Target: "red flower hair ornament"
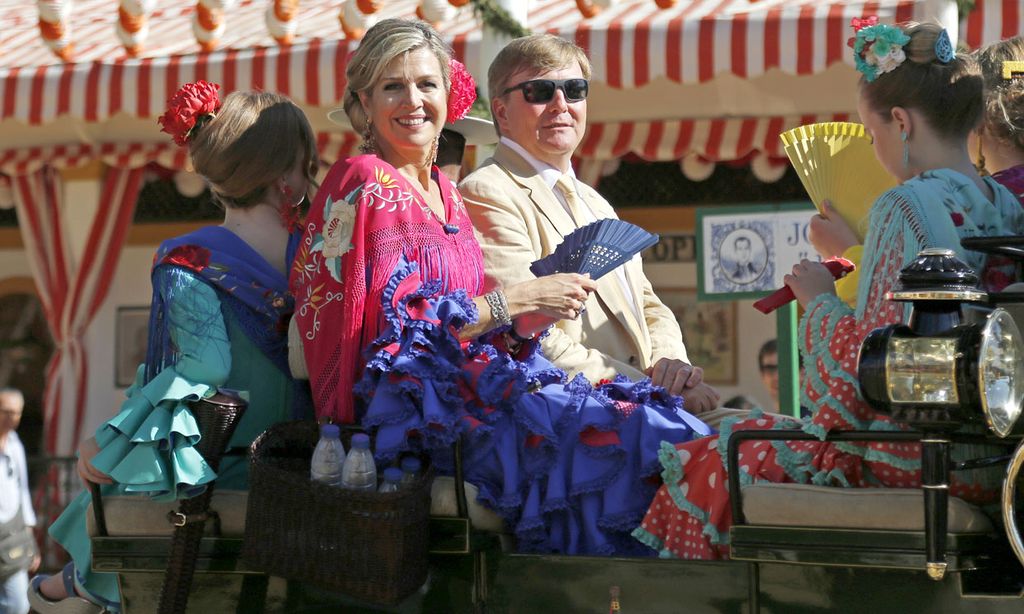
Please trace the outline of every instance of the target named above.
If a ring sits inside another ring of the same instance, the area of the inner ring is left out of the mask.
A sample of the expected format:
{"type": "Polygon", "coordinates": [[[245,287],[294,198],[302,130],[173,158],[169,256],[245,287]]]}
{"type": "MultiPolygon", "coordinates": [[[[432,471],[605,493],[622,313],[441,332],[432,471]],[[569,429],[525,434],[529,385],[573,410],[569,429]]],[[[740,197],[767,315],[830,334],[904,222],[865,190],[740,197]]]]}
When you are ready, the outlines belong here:
{"type": "Polygon", "coordinates": [[[447,122],[451,123],[465,118],[477,97],[475,81],[464,65],[457,60],[451,59],[449,64],[450,74],[450,86],[447,113],[447,122]]]}
{"type": "Polygon", "coordinates": [[[221,87],[217,84],[202,80],[192,83],[184,84],[169,101],[167,110],[158,120],[161,126],[161,131],[172,135],[175,143],[182,146],[187,144],[198,120],[205,116],[214,116],[222,105],[217,92],[221,87]]]}

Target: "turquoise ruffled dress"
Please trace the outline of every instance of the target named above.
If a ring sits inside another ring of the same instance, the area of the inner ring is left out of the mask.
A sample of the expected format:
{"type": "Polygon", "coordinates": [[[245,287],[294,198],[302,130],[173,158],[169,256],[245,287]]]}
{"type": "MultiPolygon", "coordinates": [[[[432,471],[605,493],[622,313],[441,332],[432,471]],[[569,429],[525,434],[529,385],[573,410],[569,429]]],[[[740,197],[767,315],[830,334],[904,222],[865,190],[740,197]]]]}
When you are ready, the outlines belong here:
{"type": "MultiPolygon", "coordinates": [[[[179,358],[144,385],[142,365],[119,413],[97,429],[95,436],[101,451],[92,459],[95,467],[115,479],[114,485],[102,487],[104,496],[138,495],[160,500],[174,500],[197,495],[216,478],[218,489],[247,489],[249,464],[245,455],[225,456],[218,473],[213,471],[194,448],[200,439],[198,425],[187,404],[213,393],[218,386],[240,391],[247,396],[250,404],[231,440],[230,448],[245,448],[270,425],[290,418],[291,381],[243,332],[233,314],[222,304],[215,290],[190,272],[178,267],[161,267],[154,275],[154,287],[164,288],[169,336],[179,358]]],[[[77,497],[50,528],[48,533],[69,552],[75,563],[79,581],[90,593],[113,602],[120,601],[115,574],[91,572],[91,545],[86,530],[86,516],[92,496],[86,491],[77,497]]]]}

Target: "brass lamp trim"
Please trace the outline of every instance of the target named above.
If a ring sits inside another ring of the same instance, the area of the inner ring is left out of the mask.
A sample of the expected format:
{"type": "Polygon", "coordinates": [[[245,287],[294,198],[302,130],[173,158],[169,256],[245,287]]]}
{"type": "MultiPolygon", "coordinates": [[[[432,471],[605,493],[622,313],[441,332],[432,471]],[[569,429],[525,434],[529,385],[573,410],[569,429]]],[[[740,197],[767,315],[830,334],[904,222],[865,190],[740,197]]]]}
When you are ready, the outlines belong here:
{"type": "Polygon", "coordinates": [[[1007,467],[1007,471],[1002,490],[1001,506],[1006,534],[1011,547],[1018,560],[1024,565],[1024,542],[1017,524],[1015,507],[1014,503],[1016,494],[1016,483],[1024,462],[1024,441],[1016,449],[1007,467]]]}
{"type": "Polygon", "coordinates": [[[891,291],[886,294],[887,300],[904,301],[927,300],[932,300],[978,302],[982,302],[986,301],[988,297],[987,293],[977,290],[963,289],[965,290],[921,290],[891,291]]]}

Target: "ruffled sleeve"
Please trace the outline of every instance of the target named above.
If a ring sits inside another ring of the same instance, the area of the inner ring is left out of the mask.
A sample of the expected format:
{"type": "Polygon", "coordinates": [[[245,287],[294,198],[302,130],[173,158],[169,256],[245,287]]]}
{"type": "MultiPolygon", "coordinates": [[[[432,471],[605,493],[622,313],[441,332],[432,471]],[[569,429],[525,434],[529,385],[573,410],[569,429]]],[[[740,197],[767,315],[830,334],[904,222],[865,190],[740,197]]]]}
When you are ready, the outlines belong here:
{"type": "Polygon", "coordinates": [[[409,216],[414,204],[412,195],[399,187],[394,169],[373,156],[359,156],[334,165],[319,190],[308,217],[306,227],[290,277],[290,285],[296,300],[295,318],[302,341],[317,417],[350,424],[355,418],[352,390],[364,362],[361,352],[375,339],[383,324],[380,295],[402,253],[377,254],[374,267],[367,267],[368,253],[374,243],[373,232],[394,232],[393,226],[409,216]]]}
{"type": "Polygon", "coordinates": [[[187,404],[206,396],[226,382],[231,369],[231,350],[220,302],[214,290],[189,272],[175,267],[165,267],[154,272],[154,284],[161,289],[169,340],[175,347],[176,362],[162,370],[149,382],[144,383],[144,366],[140,366],[136,379],[119,413],[96,431],[96,439],[101,451],[92,459],[96,468],[112,477],[125,492],[146,493],[160,500],[193,496],[217,476],[193,446],[200,440],[198,425],[187,404]]]}
{"type": "Polygon", "coordinates": [[[869,228],[862,257],[856,312],[835,294],[822,294],[808,305],[800,322],[801,350],[805,356],[806,381],[801,405],[811,408],[814,417],[809,429],[821,436],[830,428],[867,428],[877,416],[861,398],[857,378],[857,358],[861,344],[868,333],[876,328],[905,320],[904,305],[887,300],[885,296],[897,282],[899,269],[925,245],[932,244],[918,206],[910,191],[904,188],[896,188],[881,196],[872,209],[869,228]]]}

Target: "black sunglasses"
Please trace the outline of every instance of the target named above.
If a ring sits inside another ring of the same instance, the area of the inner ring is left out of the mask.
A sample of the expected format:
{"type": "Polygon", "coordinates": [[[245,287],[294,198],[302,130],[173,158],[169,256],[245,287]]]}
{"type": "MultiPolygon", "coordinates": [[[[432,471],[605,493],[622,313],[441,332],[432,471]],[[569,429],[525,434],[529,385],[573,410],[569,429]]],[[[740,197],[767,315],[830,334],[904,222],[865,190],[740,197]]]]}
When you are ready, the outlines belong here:
{"type": "Polygon", "coordinates": [[[583,78],[572,78],[561,80],[539,79],[525,81],[506,89],[501,95],[505,95],[515,90],[522,90],[525,100],[532,104],[546,104],[554,98],[556,90],[562,90],[568,103],[574,103],[587,99],[589,91],[589,82],[583,78]]]}

